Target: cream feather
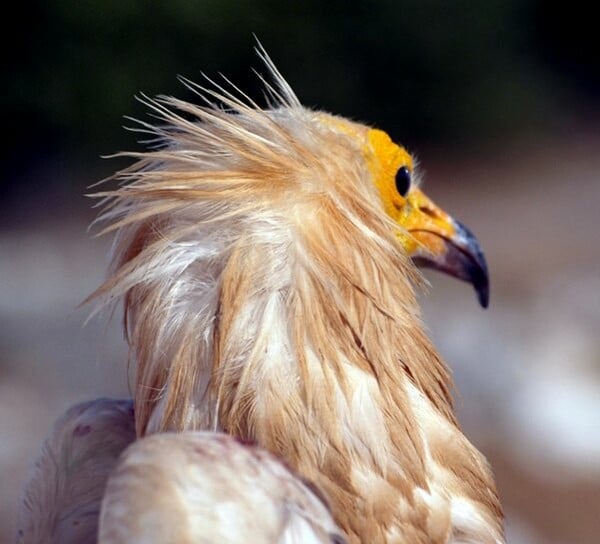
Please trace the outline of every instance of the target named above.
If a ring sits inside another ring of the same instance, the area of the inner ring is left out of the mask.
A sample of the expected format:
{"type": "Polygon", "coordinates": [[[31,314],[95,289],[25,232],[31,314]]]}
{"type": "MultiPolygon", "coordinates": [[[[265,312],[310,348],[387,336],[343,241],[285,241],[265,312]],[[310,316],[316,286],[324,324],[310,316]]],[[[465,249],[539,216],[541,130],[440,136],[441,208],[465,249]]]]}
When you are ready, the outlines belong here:
{"type": "Polygon", "coordinates": [[[151,436],[138,441],[126,451],[108,482],[100,519],[98,544],[222,543],[235,544],[343,544],[345,540],[321,498],[277,459],[265,451],[249,445],[243,445],[227,435],[207,432],[187,432],[180,434],[169,433],[151,436]]]}
{"type": "Polygon", "coordinates": [[[19,512],[17,544],[96,544],[98,520],[102,498],[108,477],[123,450],[135,439],[135,433],[132,401],[126,400],[99,399],[73,406],[58,420],[46,441],[24,490],[19,512]]]}

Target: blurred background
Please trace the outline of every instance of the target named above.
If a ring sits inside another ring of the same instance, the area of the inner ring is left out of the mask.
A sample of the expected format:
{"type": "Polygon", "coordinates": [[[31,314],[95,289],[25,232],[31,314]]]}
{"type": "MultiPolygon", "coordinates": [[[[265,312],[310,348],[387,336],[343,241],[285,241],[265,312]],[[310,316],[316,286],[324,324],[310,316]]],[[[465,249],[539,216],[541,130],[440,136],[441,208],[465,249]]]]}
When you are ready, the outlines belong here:
{"type": "Polygon", "coordinates": [[[164,93],[191,98],[176,80],[177,73],[199,81],[201,70],[214,77],[220,70],[259,101],[263,93],[250,67],[262,69],[253,51],[255,32],[305,105],[324,109],[381,127],[419,156],[428,195],[471,227],[487,252],[492,278],[491,308],[483,312],[468,286],[436,274],[427,274],[433,287],[422,297],[427,325],[455,374],[459,415],[466,432],[493,464],[506,513],[510,543],[596,543],[600,532],[600,334],[600,67],[596,21],[581,2],[522,1],[448,2],[442,0],[297,2],[220,0],[153,2],[134,0],[57,0],[13,5],[4,22],[18,29],[18,37],[4,33],[2,178],[0,188],[0,542],[12,542],[19,490],[31,461],[54,419],[72,403],[100,395],[127,395],[126,354],[117,316],[83,323],[91,309],[77,306],[104,278],[109,240],[93,238],[87,227],[95,215],[86,187],[124,165],[116,160],[101,160],[98,155],[139,147],[133,134],[122,131],[123,115],[146,116],[134,95],[164,93]]]}

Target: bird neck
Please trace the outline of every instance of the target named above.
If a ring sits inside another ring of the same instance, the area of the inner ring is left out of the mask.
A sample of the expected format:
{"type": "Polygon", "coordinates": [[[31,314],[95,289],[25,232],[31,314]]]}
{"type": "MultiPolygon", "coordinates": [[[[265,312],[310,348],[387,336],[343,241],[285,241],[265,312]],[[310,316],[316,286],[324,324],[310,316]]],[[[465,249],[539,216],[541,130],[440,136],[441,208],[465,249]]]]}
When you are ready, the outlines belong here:
{"type": "MultiPolygon", "coordinates": [[[[128,264],[144,258],[145,281],[127,291],[125,316],[137,372],[136,415],[140,435],[150,430],[198,428],[223,428],[251,440],[261,422],[278,418],[273,409],[279,402],[284,420],[307,416],[331,423],[323,432],[333,437],[336,425],[350,415],[356,404],[369,405],[377,397],[385,398],[386,412],[393,411],[393,419],[411,417],[406,389],[409,384],[425,396],[444,417],[453,422],[449,374],[424,331],[415,294],[419,274],[392,237],[370,240],[325,200],[302,212],[303,224],[288,222],[284,228],[252,219],[252,229],[238,226],[231,244],[221,224],[209,224],[192,236],[203,238],[202,248],[193,252],[183,239],[176,245],[170,242],[175,236],[172,225],[143,225],[124,240],[123,262],[117,282],[134,281],[137,267],[129,271],[128,264]],[[170,236],[156,235],[170,230],[170,236]]],[[[379,231],[389,233],[385,222],[379,231]]],[[[373,412],[384,410],[373,403],[373,412]]]]}
{"type": "MultiPolygon", "coordinates": [[[[427,438],[424,434],[423,408],[436,414],[433,419],[456,429],[449,392],[450,381],[445,367],[424,332],[417,309],[414,290],[414,269],[401,253],[368,248],[369,253],[342,237],[335,245],[322,230],[312,238],[307,232],[297,257],[289,260],[289,253],[275,252],[269,244],[238,244],[223,269],[212,334],[214,345],[210,383],[195,426],[209,425],[261,445],[287,461],[298,472],[314,482],[333,500],[340,524],[347,528],[370,518],[361,505],[381,502],[381,527],[386,527],[398,514],[397,496],[412,496],[415,489],[428,487],[427,438]],[[368,489],[378,481],[380,489],[368,489]],[[308,263],[321,263],[317,270],[308,263]],[[280,262],[273,255],[282,255],[280,262]]],[[[356,528],[357,534],[365,534],[362,525],[356,528]]]]}

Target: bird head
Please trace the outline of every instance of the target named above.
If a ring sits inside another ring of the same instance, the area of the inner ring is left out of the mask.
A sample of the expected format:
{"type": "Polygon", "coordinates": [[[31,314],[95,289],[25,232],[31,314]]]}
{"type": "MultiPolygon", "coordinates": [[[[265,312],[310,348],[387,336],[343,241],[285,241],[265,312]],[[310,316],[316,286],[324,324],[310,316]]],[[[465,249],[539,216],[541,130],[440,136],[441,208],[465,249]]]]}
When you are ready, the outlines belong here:
{"type": "Polygon", "coordinates": [[[404,249],[418,266],[437,270],[472,284],[482,307],[487,308],[489,300],[489,280],[486,259],[477,239],[466,226],[439,207],[419,188],[419,175],[416,161],[406,149],[394,142],[386,132],[352,123],[344,119],[323,114],[321,122],[362,142],[361,149],[373,181],[378,190],[386,213],[399,226],[396,235],[404,249]]]}

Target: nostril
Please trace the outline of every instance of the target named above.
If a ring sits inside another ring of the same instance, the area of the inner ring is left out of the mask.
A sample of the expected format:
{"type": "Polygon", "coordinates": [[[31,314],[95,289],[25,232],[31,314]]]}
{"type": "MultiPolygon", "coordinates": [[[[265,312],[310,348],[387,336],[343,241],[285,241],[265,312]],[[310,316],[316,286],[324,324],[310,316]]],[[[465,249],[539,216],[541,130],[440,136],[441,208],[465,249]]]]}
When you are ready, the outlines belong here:
{"type": "Polygon", "coordinates": [[[435,213],[432,209],[425,207],[419,207],[419,210],[426,215],[432,218],[436,218],[437,217],[435,213]]]}

